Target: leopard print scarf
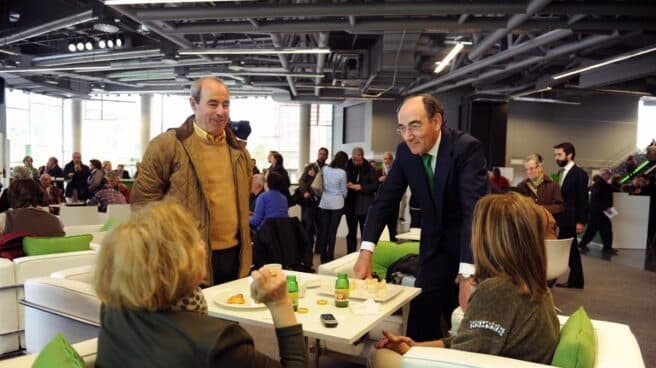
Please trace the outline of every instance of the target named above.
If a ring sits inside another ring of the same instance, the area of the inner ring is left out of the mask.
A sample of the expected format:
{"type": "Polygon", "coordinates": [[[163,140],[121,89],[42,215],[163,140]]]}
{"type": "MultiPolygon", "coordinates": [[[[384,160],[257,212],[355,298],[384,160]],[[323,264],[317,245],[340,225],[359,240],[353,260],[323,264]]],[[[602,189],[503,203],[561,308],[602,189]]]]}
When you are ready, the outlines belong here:
{"type": "Polygon", "coordinates": [[[204,296],[200,287],[196,287],[192,292],[179,299],[175,304],[171,306],[171,311],[190,311],[200,313],[206,315],[208,314],[208,308],[206,300],[204,296]]]}

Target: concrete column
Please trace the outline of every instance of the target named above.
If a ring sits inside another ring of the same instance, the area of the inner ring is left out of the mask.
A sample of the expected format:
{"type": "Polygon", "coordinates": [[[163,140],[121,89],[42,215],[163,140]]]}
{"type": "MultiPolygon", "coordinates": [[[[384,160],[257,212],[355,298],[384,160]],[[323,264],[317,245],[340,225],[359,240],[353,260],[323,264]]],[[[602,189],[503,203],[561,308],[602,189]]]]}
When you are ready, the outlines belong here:
{"type": "Polygon", "coordinates": [[[78,98],[74,98],[71,102],[72,134],[72,152],[81,152],[82,148],[81,144],[83,113],[82,100],[78,98]]]}
{"type": "Polygon", "coordinates": [[[299,145],[298,168],[299,166],[298,177],[300,178],[301,175],[305,166],[310,160],[310,133],[311,111],[311,104],[301,104],[299,111],[300,116],[299,123],[299,145]]]}
{"type": "Polygon", "coordinates": [[[148,94],[141,94],[141,139],[140,143],[141,157],[143,157],[147,147],[150,140],[151,113],[152,95],[148,94]]]}

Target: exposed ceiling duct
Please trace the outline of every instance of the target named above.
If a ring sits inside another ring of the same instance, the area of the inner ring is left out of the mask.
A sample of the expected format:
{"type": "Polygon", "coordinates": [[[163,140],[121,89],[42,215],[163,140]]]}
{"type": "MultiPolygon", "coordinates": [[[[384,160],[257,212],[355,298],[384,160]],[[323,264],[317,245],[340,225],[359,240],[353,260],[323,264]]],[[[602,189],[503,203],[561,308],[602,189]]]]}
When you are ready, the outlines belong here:
{"type": "Polygon", "coordinates": [[[91,9],[83,12],[79,13],[52,21],[40,24],[39,25],[22,31],[14,33],[5,37],[0,37],[0,47],[9,45],[16,42],[42,35],[59,29],[73,26],[82,23],[97,19],[97,17],[93,16],[91,9]]]}
{"type": "Polygon", "coordinates": [[[103,52],[92,52],[88,54],[71,54],[57,55],[34,58],[32,63],[36,66],[57,66],[62,65],[100,62],[130,59],[144,58],[161,57],[163,55],[159,49],[141,49],[139,50],[109,51],[103,52]]]}

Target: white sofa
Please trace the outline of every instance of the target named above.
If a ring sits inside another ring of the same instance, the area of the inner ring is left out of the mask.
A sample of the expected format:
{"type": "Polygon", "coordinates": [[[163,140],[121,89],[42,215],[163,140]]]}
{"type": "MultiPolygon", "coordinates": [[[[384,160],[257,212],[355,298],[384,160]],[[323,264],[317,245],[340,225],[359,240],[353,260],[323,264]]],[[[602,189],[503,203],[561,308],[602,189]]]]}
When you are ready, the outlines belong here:
{"type": "Polygon", "coordinates": [[[24,325],[23,308],[18,302],[24,297],[23,285],[27,279],[46,276],[55,271],[76,266],[94,264],[96,259],[96,251],[83,251],[34,256],[22,257],[11,260],[0,258],[0,313],[1,317],[0,322],[0,354],[15,351],[25,346],[23,333],[24,325]]]}
{"type": "MultiPolygon", "coordinates": [[[[413,347],[403,356],[402,368],[519,368],[546,367],[550,366],[497,356],[448,349],[417,347],[413,347]]],[[[595,331],[596,341],[596,353],[595,368],[615,368],[622,367],[641,368],[645,367],[639,346],[628,325],[604,321],[593,320],[592,323],[595,331]]],[[[562,325],[566,322],[567,316],[558,316],[562,325]]]]}
{"type": "MultiPolygon", "coordinates": [[[[76,352],[81,356],[85,363],[85,367],[89,368],[93,368],[95,365],[97,349],[97,338],[84,341],[72,345],[76,352]]],[[[4,360],[0,360],[0,368],[31,368],[38,355],[39,352],[4,360]]]]}

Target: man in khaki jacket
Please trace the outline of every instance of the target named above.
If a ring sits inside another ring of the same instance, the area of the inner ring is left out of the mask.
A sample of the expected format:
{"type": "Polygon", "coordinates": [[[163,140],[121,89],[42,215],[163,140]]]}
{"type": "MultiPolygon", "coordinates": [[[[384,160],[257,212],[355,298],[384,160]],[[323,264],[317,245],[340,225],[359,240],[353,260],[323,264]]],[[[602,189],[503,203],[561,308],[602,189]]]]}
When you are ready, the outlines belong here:
{"type": "Polygon", "coordinates": [[[162,133],[150,142],[144,155],[140,171],[132,192],[132,205],[137,206],[150,202],[172,197],[187,209],[197,223],[206,248],[208,270],[204,284],[215,285],[246,276],[252,263],[252,254],[249,227],[249,190],[252,173],[251,157],[244,146],[227,126],[229,119],[229,90],[221,80],[210,77],[203,77],[194,82],[191,87],[190,105],[194,113],[178,128],[162,133]]]}

